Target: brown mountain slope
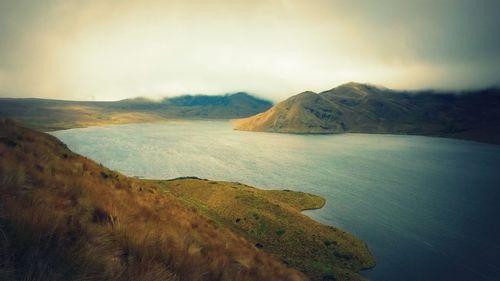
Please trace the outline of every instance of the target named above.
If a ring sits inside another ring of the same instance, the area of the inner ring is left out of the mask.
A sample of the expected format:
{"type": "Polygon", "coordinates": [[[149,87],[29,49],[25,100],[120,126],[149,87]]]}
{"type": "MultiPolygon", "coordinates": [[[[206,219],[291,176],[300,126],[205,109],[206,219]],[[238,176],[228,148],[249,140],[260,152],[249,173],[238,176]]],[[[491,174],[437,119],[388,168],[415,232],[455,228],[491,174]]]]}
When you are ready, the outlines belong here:
{"type": "Polygon", "coordinates": [[[241,130],[292,133],[340,133],[344,132],[406,134],[439,136],[468,139],[492,143],[500,143],[500,90],[495,88],[461,93],[410,92],[398,91],[357,83],[348,83],[318,94],[307,92],[308,99],[298,98],[307,93],[294,96],[278,104],[267,111],[248,118],[233,121],[236,129],[241,130]]]}
{"type": "MultiPolygon", "coordinates": [[[[331,229],[325,232],[335,246],[325,244],[320,247],[333,247],[328,254],[337,253],[336,263],[320,269],[303,270],[308,276],[282,263],[276,252],[271,251],[280,241],[268,242],[263,250],[255,247],[256,239],[242,234],[245,230],[232,221],[216,220],[217,211],[198,207],[211,205],[202,199],[195,206],[178,192],[191,193],[208,185],[221,190],[233,189],[234,183],[212,182],[201,180],[146,181],[127,177],[105,168],[86,158],[73,153],[55,137],[20,127],[12,121],[0,118],[0,280],[307,280],[309,276],[317,280],[326,273],[348,280],[361,280],[355,271],[373,265],[373,259],[362,242],[347,234],[331,229]],[[350,241],[352,249],[343,247],[345,241],[350,241]]],[[[283,209],[279,214],[282,218],[299,216],[298,209],[308,206],[317,206],[317,197],[298,193],[291,195],[263,191],[252,196],[246,195],[247,200],[257,200],[269,211],[276,204],[281,204],[283,209]]],[[[304,217],[304,222],[294,226],[302,230],[304,237],[311,235],[307,230],[311,224],[318,224],[304,217]]],[[[226,197],[230,206],[238,206],[238,200],[233,197],[226,197]]],[[[318,248],[320,260],[324,260],[325,250],[318,248]]]]}
{"type": "Polygon", "coordinates": [[[253,131],[262,131],[286,133],[334,133],[343,132],[341,111],[337,109],[335,105],[318,94],[311,92],[304,92],[279,103],[267,111],[245,119],[239,119],[233,121],[237,129],[253,131]]]}

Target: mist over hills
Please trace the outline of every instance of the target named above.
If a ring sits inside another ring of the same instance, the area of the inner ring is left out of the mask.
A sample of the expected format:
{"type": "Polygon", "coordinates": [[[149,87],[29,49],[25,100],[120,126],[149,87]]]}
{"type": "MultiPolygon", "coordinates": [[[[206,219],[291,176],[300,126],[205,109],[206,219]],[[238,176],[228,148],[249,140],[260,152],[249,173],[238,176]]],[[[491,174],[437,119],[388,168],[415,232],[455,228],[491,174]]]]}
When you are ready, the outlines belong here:
{"type": "Polygon", "coordinates": [[[189,95],[153,100],[142,97],[111,102],[70,101],[39,99],[22,99],[0,98],[0,117],[13,118],[30,127],[46,131],[106,124],[118,124],[138,122],[150,122],[171,119],[234,119],[235,128],[240,130],[306,134],[353,133],[377,133],[437,136],[475,140],[490,143],[500,143],[500,88],[494,88],[472,91],[455,92],[417,91],[399,91],[371,85],[351,82],[320,93],[307,91],[291,97],[273,106],[271,102],[253,96],[244,92],[216,96],[198,95],[189,95]]]}
{"type": "Polygon", "coordinates": [[[121,109],[144,110],[164,110],[163,114],[166,116],[177,117],[202,117],[227,119],[233,116],[249,116],[267,109],[271,107],[272,103],[266,100],[261,99],[244,92],[237,92],[239,93],[212,96],[206,95],[184,95],[170,98],[166,98],[156,101],[141,97],[132,99],[125,99],[112,104],[112,107],[121,109]]]}
{"type": "Polygon", "coordinates": [[[500,90],[496,88],[462,92],[408,91],[398,91],[376,86],[351,82],[320,93],[308,92],[303,92],[277,104],[267,111],[245,119],[235,120],[235,128],[239,130],[308,134],[323,133],[379,133],[439,136],[474,140],[491,143],[500,143],[500,90]]]}
{"type": "Polygon", "coordinates": [[[272,103],[243,92],[216,96],[194,95],[188,95],[164,99],[156,101],[141,97],[111,102],[77,101],[71,101],[40,99],[24,99],[0,98],[0,117],[15,119],[28,126],[45,131],[105,124],[116,124],[138,122],[149,122],[168,119],[197,119],[201,118],[214,119],[230,119],[250,116],[264,111],[271,107],[272,103]]]}

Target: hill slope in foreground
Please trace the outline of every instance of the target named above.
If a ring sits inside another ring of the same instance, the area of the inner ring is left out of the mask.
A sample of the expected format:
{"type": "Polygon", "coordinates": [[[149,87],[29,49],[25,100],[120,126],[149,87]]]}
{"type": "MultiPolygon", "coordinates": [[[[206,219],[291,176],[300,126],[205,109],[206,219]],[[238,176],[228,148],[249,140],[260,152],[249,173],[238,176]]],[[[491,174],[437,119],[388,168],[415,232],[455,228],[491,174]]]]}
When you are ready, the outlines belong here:
{"type": "Polygon", "coordinates": [[[227,119],[245,117],[262,112],[270,108],[272,104],[268,101],[257,98],[242,92],[229,95],[215,96],[182,96],[164,99],[160,101],[155,101],[142,98],[130,99],[112,102],[95,102],[52,100],[42,99],[24,99],[0,98],[0,118],[11,118],[37,130],[47,131],[101,125],[160,121],[169,119],[190,118],[227,119]]]}
{"type": "Polygon", "coordinates": [[[363,280],[358,274],[359,270],[374,266],[374,261],[365,244],[351,235],[335,228],[322,225],[301,214],[299,210],[322,207],[324,199],[310,194],[287,191],[266,191],[233,182],[220,182],[191,178],[162,181],[130,178],[108,169],[84,157],[73,153],[62,143],[52,136],[24,128],[9,120],[0,119],[0,280],[320,280],[326,276],[333,280],[363,280]]]}
{"type": "Polygon", "coordinates": [[[318,94],[311,92],[304,92],[279,103],[267,111],[245,119],[234,120],[235,128],[239,130],[274,132],[285,133],[342,133],[346,132],[361,133],[383,133],[440,136],[475,140],[484,142],[500,144],[500,90],[495,88],[478,91],[459,93],[409,92],[396,91],[364,84],[354,83],[348,83],[318,94]]]}

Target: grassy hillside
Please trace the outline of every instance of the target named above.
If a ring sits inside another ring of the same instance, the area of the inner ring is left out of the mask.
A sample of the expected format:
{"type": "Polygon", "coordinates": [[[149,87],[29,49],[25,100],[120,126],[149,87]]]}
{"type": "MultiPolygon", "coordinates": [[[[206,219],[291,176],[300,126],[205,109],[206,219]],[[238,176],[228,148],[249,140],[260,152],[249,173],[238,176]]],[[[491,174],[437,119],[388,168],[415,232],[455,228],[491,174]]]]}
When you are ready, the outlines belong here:
{"type": "Polygon", "coordinates": [[[320,224],[301,214],[300,210],[319,208],[323,206],[325,202],[323,198],[305,193],[289,191],[266,191],[238,183],[226,182],[202,181],[191,179],[159,182],[164,190],[173,194],[210,217],[253,243],[262,250],[274,254],[287,264],[300,270],[317,281],[326,276],[334,276],[339,280],[355,280],[359,278],[354,272],[374,266],[374,261],[365,244],[349,234],[337,229],[320,224]]]}
{"type": "Polygon", "coordinates": [[[214,96],[183,96],[154,101],[143,98],[131,99],[113,102],[87,102],[33,99],[18,99],[0,98],[0,117],[14,119],[34,129],[45,131],[109,124],[121,124],[126,123],[149,122],[180,118],[202,118],[225,119],[244,117],[252,115],[266,110],[272,106],[270,102],[257,98],[245,93],[237,93],[232,95],[214,96]]]}
{"type": "Polygon", "coordinates": [[[341,231],[318,224],[299,213],[300,209],[322,206],[323,199],[307,194],[282,191],[264,191],[234,183],[191,179],[187,180],[159,181],[142,180],[126,177],[72,152],[62,143],[52,136],[26,129],[9,120],[0,119],[0,238],[0,280],[309,280],[319,280],[322,276],[330,274],[339,280],[361,280],[356,273],[359,269],[373,265],[373,259],[362,242],[341,231]],[[285,257],[281,251],[287,251],[292,258],[285,257]]]}
{"type": "Polygon", "coordinates": [[[236,129],[242,130],[287,133],[342,133],[346,132],[363,133],[380,133],[440,136],[475,140],[492,143],[500,143],[500,89],[488,89],[479,91],[459,93],[410,92],[396,91],[364,84],[354,83],[348,83],[327,91],[319,93],[307,92],[294,96],[278,104],[267,111],[251,117],[234,121],[236,129]]]}

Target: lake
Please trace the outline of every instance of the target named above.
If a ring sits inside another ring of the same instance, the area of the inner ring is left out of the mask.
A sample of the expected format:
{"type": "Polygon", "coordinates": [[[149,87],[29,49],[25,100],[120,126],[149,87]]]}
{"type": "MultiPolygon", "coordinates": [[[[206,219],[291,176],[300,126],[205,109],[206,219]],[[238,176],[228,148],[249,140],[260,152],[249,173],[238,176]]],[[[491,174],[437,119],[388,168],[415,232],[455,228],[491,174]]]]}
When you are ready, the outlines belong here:
{"type": "Polygon", "coordinates": [[[177,121],[165,123],[121,125],[117,126],[85,128],[51,132],[73,150],[125,175],[159,179],[187,176],[240,182],[266,189],[287,189],[310,192],[325,197],[328,202],[323,209],[304,212],[315,220],[347,230],[366,242],[378,261],[375,269],[364,271],[363,275],[373,280],[500,280],[500,146],[467,141],[428,137],[364,134],[322,135],[293,135],[234,131],[227,121],[177,121]]]}

